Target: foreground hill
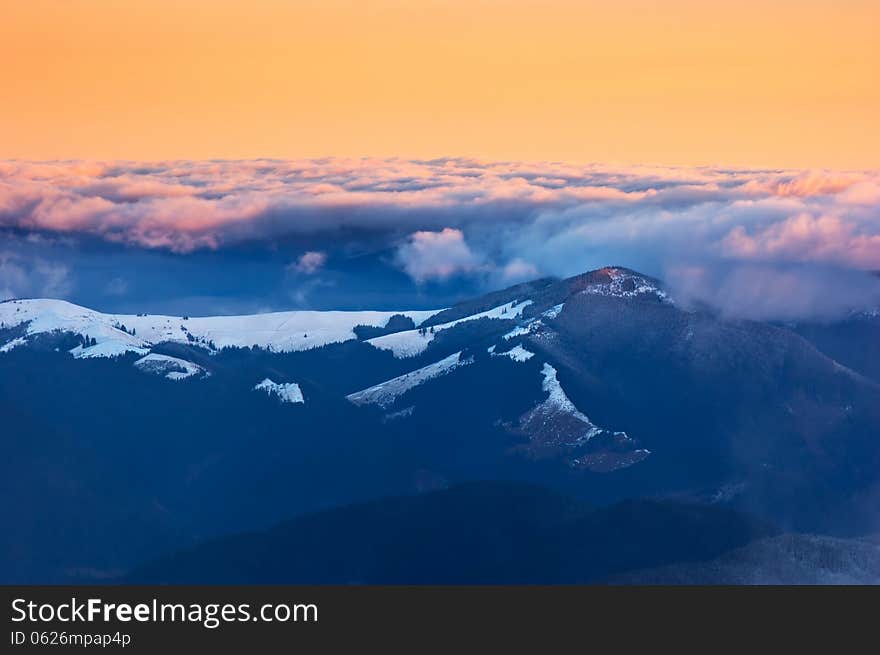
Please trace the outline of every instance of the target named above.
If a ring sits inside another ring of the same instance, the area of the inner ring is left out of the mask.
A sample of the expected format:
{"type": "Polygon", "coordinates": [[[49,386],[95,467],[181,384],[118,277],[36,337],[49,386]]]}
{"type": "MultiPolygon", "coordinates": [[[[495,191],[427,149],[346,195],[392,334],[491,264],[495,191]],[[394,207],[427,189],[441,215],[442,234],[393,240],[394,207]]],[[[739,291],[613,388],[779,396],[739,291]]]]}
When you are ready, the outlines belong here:
{"type": "Polygon", "coordinates": [[[773,532],[768,526],[728,509],[651,501],[626,501],[602,510],[538,487],[507,483],[475,483],[417,496],[388,499],[327,511],[286,522],[264,532],[227,537],[166,557],[136,570],[124,581],[136,583],[202,584],[206,583],[247,584],[522,584],[598,582],[612,574],[661,563],[706,560],[773,532]]]}

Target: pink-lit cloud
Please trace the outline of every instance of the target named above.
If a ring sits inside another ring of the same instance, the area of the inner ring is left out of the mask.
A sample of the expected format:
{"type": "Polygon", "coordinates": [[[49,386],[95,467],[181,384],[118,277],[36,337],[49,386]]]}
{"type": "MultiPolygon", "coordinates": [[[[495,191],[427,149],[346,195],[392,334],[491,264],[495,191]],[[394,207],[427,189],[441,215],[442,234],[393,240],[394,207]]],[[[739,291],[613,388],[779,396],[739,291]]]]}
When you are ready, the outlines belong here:
{"type": "Polygon", "coordinates": [[[295,272],[310,275],[315,273],[323,267],[327,260],[327,254],[320,251],[307,251],[300,256],[296,261],[288,267],[295,272]]]}
{"type": "Polygon", "coordinates": [[[393,159],[327,159],[302,161],[234,161],[141,163],[121,162],[0,162],[0,226],[26,230],[85,234],[132,245],[185,252],[200,248],[220,248],[243,240],[275,238],[284,234],[310,234],[345,227],[412,232],[450,227],[461,229],[475,221],[540,220],[544,212],[570,212],[584,216],[649,214],[658,222],[710,203],[720,217],[742,202],[789,201],[788,216],[768,215],[766,221],[786,220],[803,215],[819,220],[837,219],[864,248],[864,232],[872,230],[880,195],[880,174],[865,172],[839,173],[819,171],[760,171],[684,168],[579,166],[557,163],[488,162],[463,159],[416,161],[393,159]]]}
{"type": "MultiPolygon", "coordinates": [[[[498,285],[540,275],[568,275],[611,263],[628,265],[662,277],[676,267],[695,264],[721,272],[743,267],[819,266],[861,271],[880,269],[880,172],[851,172],[667,167],[631,167],[475,160],[329,159],[295,161],[49,162],[0,161],[0,233],[98,239],[135,248],[165,250],[177,253],[234,248],[246,243],[273,247],[289,238],[302,245],[291,269],[304,274],[325,270],[328,247],[368,233],[394,252],[393,262],[416,281],[447,280],[462,275],[482,276],[498,285]]],[[[7,278],[16,274],[7,263],[7,278]]]]}
{"type": "Polygon", "coordinates": [[[397,251],[397,259],[402,269],[419,283],[434,279],[444,280],[458,274],[472,272],[484,266],[483,260],[473,252],[467,243],[461,230],[449,228],[445,228],[437,232],[427,231],[414,232],[397,251]]]}

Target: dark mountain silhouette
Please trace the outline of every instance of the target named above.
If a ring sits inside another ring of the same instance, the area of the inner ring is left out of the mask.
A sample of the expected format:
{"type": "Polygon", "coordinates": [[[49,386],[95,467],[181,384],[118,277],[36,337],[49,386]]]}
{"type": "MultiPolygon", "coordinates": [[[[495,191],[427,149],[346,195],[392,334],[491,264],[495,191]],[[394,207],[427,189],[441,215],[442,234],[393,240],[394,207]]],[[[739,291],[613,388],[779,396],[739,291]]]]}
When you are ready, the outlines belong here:
{"type": "Polygon", "coordinates": [[[281,524],[267,531],[221,538],[164,558],[135,570],[124,582],[188,584],[210,583],[261,584],[501,584],[580,583],[600,581],[612,574],[661,563],[709,559],[774,531],[766,525],[727,509],[642,500],[626,501],[602,510],[538,487],[500,482],[469,484],[417,496],[387,499],[318,513],[281,524]]]}

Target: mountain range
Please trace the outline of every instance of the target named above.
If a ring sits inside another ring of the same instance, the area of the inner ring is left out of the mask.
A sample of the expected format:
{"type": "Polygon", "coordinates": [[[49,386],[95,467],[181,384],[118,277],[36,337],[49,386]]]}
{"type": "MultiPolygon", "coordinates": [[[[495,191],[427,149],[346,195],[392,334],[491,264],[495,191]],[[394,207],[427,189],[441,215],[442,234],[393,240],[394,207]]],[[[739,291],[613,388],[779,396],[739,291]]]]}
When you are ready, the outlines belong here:
{"type": "Polygon", "coordinates": [[[338,312],[298,311],[228,317],[105,314],[59,300],[21,299],[0,303],[0,406],[4,427],[0,518],[8,528],[0,559],[0,579],[6,582],[67,582],[103,580],[349,582],[583,582],[717,558],[792,533],[822,533],[838,545],[877,531],[880,460],[880,313],[863,313],[824,323],[780,324],[739,320],[678,302],[659,281],[622,267],[608,267],[566,279],[544,278],[432,311],[338,312]],[[536,554],[562,539],[568,544],[543,564],[536,554]],[[451,536],[458,520],[474,539],[451,536]],[[313,567],[283,562],[288,551],[313,567]],[[672,538],[661,526],[689,525],[672,538]],[[353,556],[368,534],[369,553],[353,556]],[[259,554],[260,566],[237,566],[259,554]],[[610,553],[600,554],[595,541],[604,539],[610,553]],[[630,558],[611,557],[629,544],[630,558]],[[426,557],[440,548],[448,558],[426,557]]]}

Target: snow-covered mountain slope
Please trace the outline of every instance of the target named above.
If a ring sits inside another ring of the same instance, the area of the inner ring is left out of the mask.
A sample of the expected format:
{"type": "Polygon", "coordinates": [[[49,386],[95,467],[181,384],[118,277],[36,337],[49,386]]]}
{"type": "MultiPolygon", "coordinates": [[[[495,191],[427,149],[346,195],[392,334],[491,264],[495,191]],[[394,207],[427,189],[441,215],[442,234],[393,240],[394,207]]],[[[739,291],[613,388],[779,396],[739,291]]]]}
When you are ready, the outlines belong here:
{"type": "Polygon", "coordinates": [[[552,320],[558,317],[564,307],[564,303],[560,303],[527,320],[503,335],[503,340],[508,340],[520,337],[539,334],[546,331],[547,325],[542,319],[552,320]]]}
{"type": "Polygon", "coordinates": [[[544,363],[541,371],[543,376],[542,389],[548,394],[547,399],[533,409],[521,419],[521,426],[525,427],[531,424],[539,424],[545,428],[558,424],[553,431],[553,435],[547,435],[555,443],[565,446],[580,446],[602,431],[578,410],[565,393],[557,377],[557,370],[550,364],[544,363]]]}
{"type": "Polygon", "coordinates": [[[532,300],[510,301],[491,309],[448,322],[426,328],[405,331],[370,339],[366,342],[375,347],[392,351],[397,358],[413,357],[425,351],[438,332],[457,326],[462,323],[486,318],[491,319],[516,319],[521,317],[523,310],[534,302],[532,300]]]}
{"type": "Polygon", "coordinates": [[[494,356],[505,356],[517,362],[523,362],[527,361],[533,357],[534,353],[525,349],[520,343],[513,348],[505,352],[498,353],[493,349],[490,354],[494,356]]]}
{"type": "Polygon", "coordinates": [[[82,344],[71,351],[75,357],[110,357],[130,352],[146,354],[153,345],[164,342],[177,342],[203,346],[212,350],[227,347],[258,347],[277,352],[299,351],[357,338],[353,330],[358,325],[384,327],[394,314],[401,314],[411,319],[418,326],[437,311],[295,311],[236,316],[194,317],[104,314],[61,300],[35,299],[0,302],[0,328],[27,327],[25,336],[20,335],[0,345],[0,349],[23,345],[29,336],[56,332],[73,333],[83,338],[82,344]]]}
{"type": "Polygon", "coordinates": [[[301,404],[305,402],[301,389],[297,383],[277,383],[268,378],[253,387],[255,391],[262,391],[266,393],[270,396],[275,396],[282,402],[286,403],[301,404]]]}
{"type": "Polygon", "coordinates": [[[358,325],[382,329],[388,327],[392,316],[401,315],[411,320],[416,327],[368,339],[367,343],[378,349],[389,350],[398,358],[417,356],[425,351],[438,333],[466,322],[482,319],[526,320],[505,335],[509,338],[536,332],[544,326],[541,319],[552,320],[559,316],[567,299],[578,293],[626,298],[652,296],[664,301],[668,297],[656,281],[624,268],[610,267],[558,282],[545,280],[528,285],[522,285],[444,310],[410,311],[295,311],[236,316],[193,317],[141,314],[134,315],[106,314],[61,300],[45,299],[13,300],[0,303],[0,336],[5,332],[8,336],[0,341],[0,354],[27,344],[36,335],[62,333],[78,335],[80,343],[70,351],[75,358],[114,357],[130,352],[146,356],[155,344],[173,342],[202,346],[212,351],[228,347],[257,347],[276,352],[300,351],[359,338],[354,329],[358,325]],[[491,299],[505,296],[511,300],[492,306],[491,299]],[[455,319],[440,322],[445,315],[455,319]]]}
{"type": "Polygon", "coordinates": [[[520,417],[517,431],[529,438],[529,444],[524,449],[533,456],[542,457],[562,455],[572,467],[586,469],[597,472],[608,472],[630,466],[646,458],[651,451],[636,447],[637,443],[624,432],[605,430],[597,426],[575,406],[563,389],[555,368],[548,363],[544,363],[541,372],[543,376],[542,389],[547,395],[546,399],[520,417]],[[591,441],[601,437],[604,443],[592,447],[591,441]]]}
{"type": "Polygon", "coordinates": [[[390,407],[403,394],[427,381],[446,374],[460,367],[473,363],[473,358],[462,359],[460,351],[439,361],[357,392],[348,395],[347,399],[355,405],[375,404],[384,409],[390,407]]]}
{"type": "Polygon", "coordinates": [[[134,362],[134,366],[145,372],[163,376],[172,380],[179,380],[198,375],[203,376],[210,375],[201,366],[179,358],[155,353],[151,353],[134,362]]]}
{"type": "Polygon", "coordinates": [[[560,314],[564,307],[564,303],[560,303],[543,312],[541,315],[542,316],[549,319],[554,319],[560,314]]]}

